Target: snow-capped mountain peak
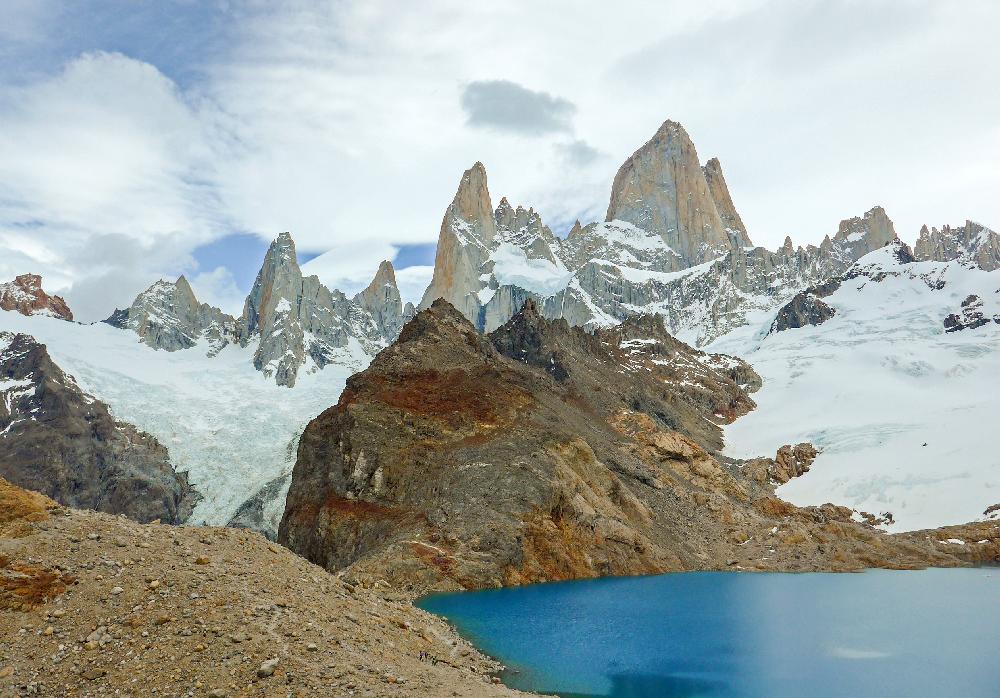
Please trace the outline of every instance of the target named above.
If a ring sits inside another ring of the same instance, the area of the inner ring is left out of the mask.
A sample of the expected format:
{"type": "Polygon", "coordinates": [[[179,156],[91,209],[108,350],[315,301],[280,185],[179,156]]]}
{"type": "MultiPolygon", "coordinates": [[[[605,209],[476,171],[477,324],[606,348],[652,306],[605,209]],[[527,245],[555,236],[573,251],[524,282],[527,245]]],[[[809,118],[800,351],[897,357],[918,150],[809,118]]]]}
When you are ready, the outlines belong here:
{"type": "Polygon", "coordinates": [[[420,305],[425,308],[438,296],[448,300],[479,328],[489,332],[505,323],[530,296],[546,318],[566,318],[571,324],[589,327],[608,326],[644,313],[661,313],[669,330],[697,347],[747,323],[752,314],[773,311],[801,290],[845,271],[855,260],[896,238],[893,224],[881,207],[842,221],[836,233],[817,246],[794,247],[790,238],[776,251],[753,247],[730,195],[718,160],[713,158],[702,167],[690,138],[679,123],[668,121],[618,169],[606,221],[574,226],[565,240],[555,237],[532,208],[514,207],[503,197],[490,220],[486,220],[490,203],[485,171],[480,162],[464,174],[453,202],[445,214],[440,233],[433,280],[420,305]]]}
{"type": "Polygon", "coordinates": [[[351,299],[338,290],[330,290],[315,276],[303,276],[298,264],[294,240],[287,231],[275,238],[268,250],[240,318],[234,318],[217,308],[199,302],[183,275],[174,282],[160,280],[141,293],[128,309],[117,311],[104,322],[116,327],[136,332],[142,342],[155,349],[174,351],[192,349],[203,344],[208,357],[215,356],[231,343],[253,348],[253,366],[281,385],[293,387],[301,370],[318,370],[331,363],[340,362],[358,368],[393,339],[413,312],[412,305],[402,305],[391,264],[384,262],[369,288],[351,299]]]}

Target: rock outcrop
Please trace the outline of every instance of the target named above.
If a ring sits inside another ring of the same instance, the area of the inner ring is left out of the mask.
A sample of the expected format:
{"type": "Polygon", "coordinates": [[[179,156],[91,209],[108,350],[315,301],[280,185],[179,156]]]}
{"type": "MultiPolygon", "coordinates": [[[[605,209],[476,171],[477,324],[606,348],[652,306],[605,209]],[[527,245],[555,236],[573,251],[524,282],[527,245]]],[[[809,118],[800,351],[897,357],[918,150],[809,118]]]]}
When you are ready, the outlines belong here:
{"type": "MultiPolygon", "coordinates": [[[[801,509],[775,498],[772,483],[755,481],[739,466],[711,455],[721,445],[712,405],[680,390],[690,358],[709,371],[713,361],[669,342],[648,354],[632,351],[646,343],[642,323],[595,335],[539,316],[532,302],[496,332],[484,337],[458,310],[441,300],[417,315],[365,371],[352,377],[338,403],[311,422],[302,436],[278,540],[321,566],[360,579],[383,580],[410,593],[449,588],[476,588],[573,578],[699,569],[842,570],[873,566],[902,567],[964,563],[925,537],[906,539],[888,536],[852,520],[852,510],[831,505],[801,509]],[[671,378],[673,348],[680,371],[671,378]]],[[[710,379],[730,391],[735,412],[749,404],[733,380],[720,371],[710,379]]],[[[802,472],[808,459],[802,448],[791,450],[785,466],[802,472]]]]}
{"type": "Polygon", "coordinates": [[[198,301],[187,279],[182,275],[174,282],[159,280],[138,296],[130,307],[123,310],[117,310],[103,322],[119,328],[135,331],[143,342],[155,349],[174,351],[192,348],[201,342],[205,342],[208,355],[215,355],[228,343],[235,341],[237,335],[236,320],[219,309],[198,301]]]}
{"type": "Polygon", "coordinates": [[[183,473],[177,473],[169,463],[167,450],[153,437],[113,418],[106,404],[86,394],[51,360],[45,346],[24,334],[0,333],[0,475],[20,486],[36,490],[66,505],[125,515],[138,521],[184,522],[199,498],[183,473]]]}
{"type": "Polygon", "coordinates": [[[819,325],[831,318],[835,315],[835,310],[811,293],[805,292],[799,292],[785,305],[779,310],[771,327],[771,332],[779,332],[790,329],[799,328],[811,325],[819,325]]]}
{"type": "Polygon", "coordinates": [[[983,299],[977,295],[970,295],[962,301],[959,312],[948,315],[943,322],[945,331],[950,333],[970,329],[975,329],[994,322],[1000,325],[1000,307],[997,313],[991,316],[985,311],[983,299]]]}
{"type": "Polygon", "coordinates": [[[744,466],[744,470],[749,477],[759,483],[773,482],[778,485],[785,483],[808,472],[811,465],[819,452],[813,445],[807,442],[794,445],[785,445],[779,448],[774,458],[758,458],[748,461],[744,466]]]}
{"type": "Polygon", "coordinates": [[[56,296],[51,296],[42,289],[42,277],[34,274],[24,274],[16,277],[13,281],[0,284],[0,310],[13,311],[27,316],[34,315],[47,315],[69,321],[73,321],[73,315],[63,298],[56,296]]]}
{"type": "Polygon", "coordinates": [[[955,260],[974,265],[985,271],[1000,269],[1000,234],[976,222],[966,221],[964,226],[953,227],[946,225],[940,229],[923,226],[914,248],[915,258],[920,261],[940,261],[945,262],[955,260]]]}

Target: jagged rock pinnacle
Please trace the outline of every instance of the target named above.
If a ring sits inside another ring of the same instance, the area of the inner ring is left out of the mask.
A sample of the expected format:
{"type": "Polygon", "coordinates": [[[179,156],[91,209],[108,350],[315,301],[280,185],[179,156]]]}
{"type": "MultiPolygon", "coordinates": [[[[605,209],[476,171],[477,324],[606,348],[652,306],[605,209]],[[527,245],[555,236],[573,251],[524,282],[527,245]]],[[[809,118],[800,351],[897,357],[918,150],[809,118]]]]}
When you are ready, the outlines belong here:
{"type": "Polygon", "coordinates": [[[393,265],[387,260],[383,260],[380,264],[375,276],[370,284],[361,292],[354,297],[354,302],[360,305],[371,314],[386,341],[390,341],[396,337],[404,324],[413,314],[412,304],[404,306],[398,289],[393,265]]]}
{"type": "Polygon", "coordinates": [[[445,213],[439,235],[432,280],[420,304],[420,308],[427,308],[438,298],[445,298],[469,319],[478,317],[481,304],[476,294],[485,286],[480,279],[481,267],[488,257],[496,235],[496,223],[488,189],[485,167],[478,162],[463,174],[455,197],[445,213]]]}
{"type": "Polygon", "coordinates": [[[621,220],[661,236],[666,244],[678,254],[677,269],[692,266],[720,256],[734,248],[749,245],[749,239],[730,197],[718,161],[712,161],[702,169],[695,147],[684,128],[678,123],[667,120],[657,131],[652,138],[624,162],[615,176],[606,221],[621,220]]]}
{"type": "Polygon", "coordinates": [[[973,264],[986,271],[1000,270],[1000,234],[974,221],[967,220],[964,226],[952,227],[944,224],[941,229],[922,226],[914,248],[914,255],[918,261],[944,261],[957,260],[973,264]]]}

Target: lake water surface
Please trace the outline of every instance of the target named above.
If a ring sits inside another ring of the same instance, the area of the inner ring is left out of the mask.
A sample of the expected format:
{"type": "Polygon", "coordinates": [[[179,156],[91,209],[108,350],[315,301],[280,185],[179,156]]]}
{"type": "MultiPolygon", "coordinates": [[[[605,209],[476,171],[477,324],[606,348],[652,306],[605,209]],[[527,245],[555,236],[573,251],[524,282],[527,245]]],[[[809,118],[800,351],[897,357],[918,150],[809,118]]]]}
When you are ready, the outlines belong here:
{"type": "Polygon", "coordinates": [[[1000,568],[911,571],[871,571],[859,574],[684,573],[634,578],[614,578],[429,596],[417,605],[449,620],[472,642],[510,667],[503,680],[512,687],[567,696],[613,696],[617,698],[697,696],[824,697],[831,696],[1000,697],[1000,568]]]}

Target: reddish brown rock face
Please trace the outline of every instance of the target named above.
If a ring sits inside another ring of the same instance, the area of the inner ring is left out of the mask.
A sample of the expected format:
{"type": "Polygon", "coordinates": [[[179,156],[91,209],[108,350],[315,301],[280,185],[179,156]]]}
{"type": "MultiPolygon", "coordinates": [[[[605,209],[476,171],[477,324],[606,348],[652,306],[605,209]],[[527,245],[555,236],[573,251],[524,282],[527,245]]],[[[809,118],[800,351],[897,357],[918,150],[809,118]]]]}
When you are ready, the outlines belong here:
{"type": "Polygon", "coordinates": [[[0,309],[19,312],[24,315],[32,315],[45,314],[71,321],[73,320],[73,315],[64,299],[58,296],[50,296],[42,288],[42,277],[34,274],[24,274],[17,277],[11,282],[0,284],[0,309]]]}

